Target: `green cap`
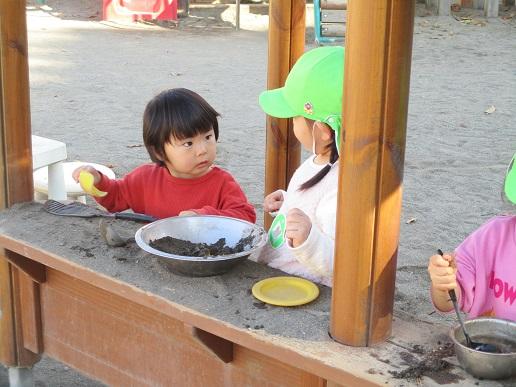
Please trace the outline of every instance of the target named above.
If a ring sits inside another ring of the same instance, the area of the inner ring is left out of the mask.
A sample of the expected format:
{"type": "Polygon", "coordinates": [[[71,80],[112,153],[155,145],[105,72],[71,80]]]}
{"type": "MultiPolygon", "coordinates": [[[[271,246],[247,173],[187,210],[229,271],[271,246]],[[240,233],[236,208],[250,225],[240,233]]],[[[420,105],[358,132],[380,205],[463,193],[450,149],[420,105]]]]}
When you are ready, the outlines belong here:
{"type": "Polygon", "coordinates": [[[286,80],[284,87],[262,92],[259,98],[259,104],[268,115],[280,118],[288,118],[301,116],[328,124],[336,133],[336,144],[339,149],[341,138],[342,99],[344,70],[344,47],[336,46],[328,46],[316,48],[305,53],[301,56],[292,68],[286,80]]]}
{"type": "Polygon", "coordinates": [[[515,153],[508,167],[504,183],[504,193],[506,197],[511,203],[516,205],[516,153],[515,153]]]}

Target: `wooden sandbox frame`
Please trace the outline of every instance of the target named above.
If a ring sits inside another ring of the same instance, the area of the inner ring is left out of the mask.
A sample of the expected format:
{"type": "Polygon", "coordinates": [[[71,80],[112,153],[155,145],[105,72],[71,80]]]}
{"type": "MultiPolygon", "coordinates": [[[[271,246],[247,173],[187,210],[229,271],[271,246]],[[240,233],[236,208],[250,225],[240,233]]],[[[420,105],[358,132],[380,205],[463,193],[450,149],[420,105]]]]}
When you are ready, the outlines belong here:
{"type": "MultiPolygon", "coordinates": [[[[343,116],[344,133],[339,166],[339,187],[333,292],[331,300],[330,334],[335,341],[352,346],[364,347],[383,342],[392,334],[392,317],[399,229],[415,2],[400,0],[361,0],[348,3],[343,116]]],[[[270,338],[263,343],[233,327],[166,303],[162,299],[142,293],[128,285],[95,273],[50,252],[6,234],[0,237],[0,304],[2,313],[0,321],[0,362],[11,367],[31,367],[44,353],[111,384],[143,383],[137,375],[113,369],[81,352],[81,338],[74,336],[75,349],[63,346],[45,330],[53,324],[51,309],[67,305],[64,297],[68,291],[84,297],[78,302],[92,306],[106,298],[112,301],[108,309],[134,311],[135,326],[146,319],[163,320],[163,335],[176,335],[181,347],[180,361],[172,369],[189,374],[189,364],[199,361],[213,362],[213,371],[191,382],[197,384],[221,379],[225,385],[263,385],[264,381],[273,380],[280,385],[320,386],[333,384],[379,384],[383,378],[353,371],[353,364],[339,366],[325,364],[324,356],[304,356],[293,349],[285,352],[285,347],[270,338]],[[268,370],[266,375],[257,374],[256,365],[268,370]],[[135,305],[145,306],[140,311],[135,305]]],[[[27,39],[25,2],[0,0],[1,98],[2,103],[0,133],[2,159],[0,201],[4,208],[32,200],[33,193],[27,39]]],[[[305,0],[270,0],[268,89],[282,86],[291,67],[304,51],[305,31],[305,0]]],[[[300,148],[293,134],[290,120],[267,117],[265,192],[285,187],[300,161],[300,148]]],[[[166,384],[170,369],[166,373],[157,371],[160,383],[166,384]]],[[[97,321],[91,329],[102,330],[105,322],[97,321]]],[[[142,338],[152,344],[151,337],[141,330],[142,338]]],[[[113,358],[122,357],[113,349],[113,358]]],[[[86,306],[85,313],[95,314],[86,306]]],[[[271,220],[266,216],[266,227],[271,220]]]]}

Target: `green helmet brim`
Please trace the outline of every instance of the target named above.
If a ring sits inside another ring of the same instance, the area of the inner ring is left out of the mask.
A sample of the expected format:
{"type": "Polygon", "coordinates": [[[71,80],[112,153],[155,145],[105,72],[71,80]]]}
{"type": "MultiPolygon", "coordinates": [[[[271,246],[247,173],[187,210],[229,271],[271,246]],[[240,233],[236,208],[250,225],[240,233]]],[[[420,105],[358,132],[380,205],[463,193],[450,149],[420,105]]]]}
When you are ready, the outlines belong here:
{"type": "Polygon", "coordinates": [[[505,196],[512,204],[516,205],[516,153],[512,159],[508,167],[504,183],[504,192],[505,196]]]}
{"type": "Polygon", "coordinates": [[[279,118],[290,118],[294,117],[298,115],[289,105],[286,100],[283,94],[284,88],[275,89],[262,92],[259,97],[259,103],[262,108],[268,115],[279,118]]]}

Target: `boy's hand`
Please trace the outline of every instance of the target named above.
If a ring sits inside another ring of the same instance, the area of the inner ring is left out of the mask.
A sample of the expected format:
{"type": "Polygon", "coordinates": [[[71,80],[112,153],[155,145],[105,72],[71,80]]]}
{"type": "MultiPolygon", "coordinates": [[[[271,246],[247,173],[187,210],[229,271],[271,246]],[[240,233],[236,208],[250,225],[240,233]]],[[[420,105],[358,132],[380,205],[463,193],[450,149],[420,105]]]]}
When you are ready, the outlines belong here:
{"type": "Polygon", "coordinates": [[[312,226],[310,218],[302,211],[298,208],[294,208],[289,210],[286,217],[286,229],[285,234],[286,238],[290,241],[290,245],[295,248],[299,246],[306,241],[309,235],[312,226]]]}
{"type": "Polygon", "coordinates": [[[271,193],[265,197],[263,206],[265,211],[271,213],[269,212],[274,212],[279,210],[282,205],[284,200],[283,196],[283,192],[280,190],[278,190],[271,193]]]}
{"type": "Polygon", "coordinates": [[[93,175],[94,179],[93,185],[95,185],[99,183],[101,179],[101,175],[100,174],[96,169],[89,165],[84,165],[77,168],[72,172],[72,176],[74,180],[78,183],[79,183],[79,176],[82,170],[88,172],[93,175]]]}
{"type": "Polygon", "coordinates": [[[443,256],[439,255],[434,255],[430,257],[429,262],[428,270],[432,283],[433,289],[440,291],[447,291],[458,288],[457,287],[455,258],[454,254],[444,254],[443,256]]]}

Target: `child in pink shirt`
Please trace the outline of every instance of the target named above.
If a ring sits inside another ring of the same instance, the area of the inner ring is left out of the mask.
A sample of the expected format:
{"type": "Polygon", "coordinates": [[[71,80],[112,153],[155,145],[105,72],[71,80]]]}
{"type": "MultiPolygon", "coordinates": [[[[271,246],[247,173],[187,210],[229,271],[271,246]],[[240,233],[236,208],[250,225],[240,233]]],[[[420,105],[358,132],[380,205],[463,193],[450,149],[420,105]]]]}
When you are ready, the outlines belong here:
{"type": "MultiPolygon", "coordinates": [[[[432,282],[431,289],[432,299],[436,308],[441,311],[446,312],[454,309],[447,292],[452,289],[456,291],[460,308],[472,318],[486,315],[516,321],[516,216],[497,216],[490,220],[466,238],[456,249],[453,254],[435,255],[430,257],[428,269],[432,282]]],[[[516,205],[516,153],[508,168],[505,180],[503,193],[504,199],[512,205],[516,205]]]]}

